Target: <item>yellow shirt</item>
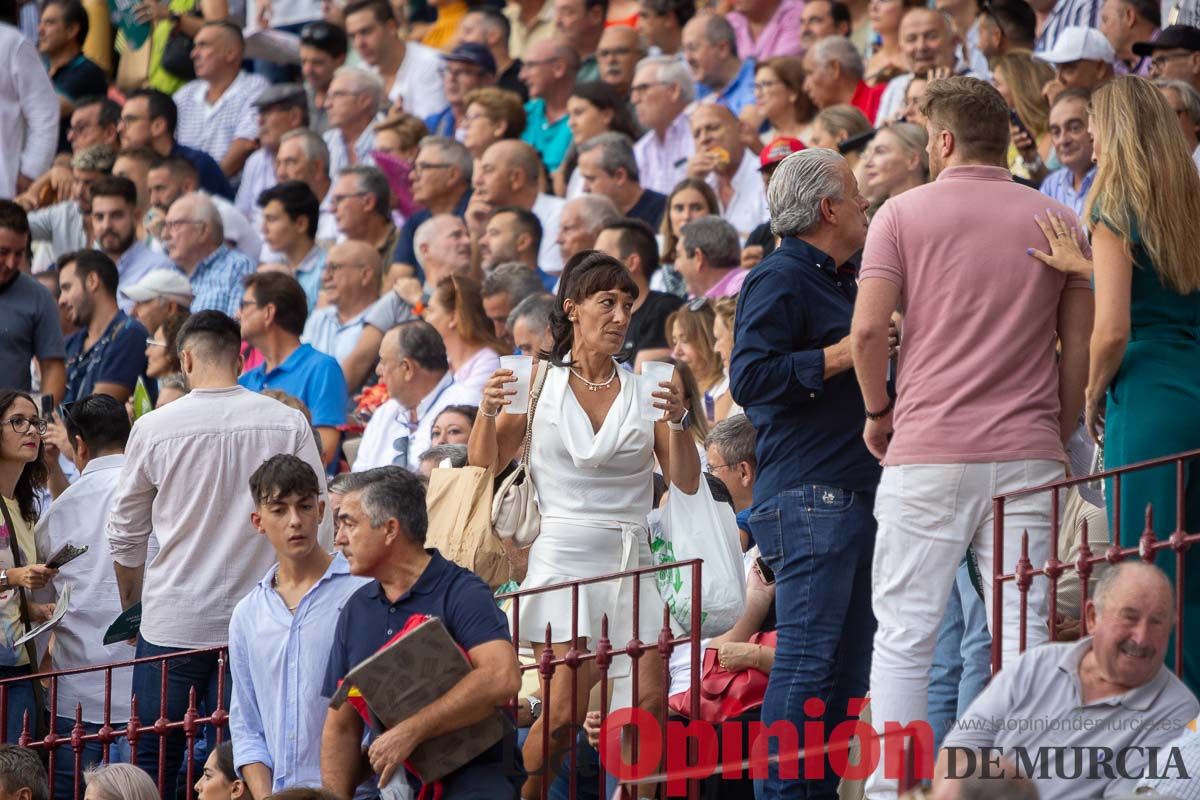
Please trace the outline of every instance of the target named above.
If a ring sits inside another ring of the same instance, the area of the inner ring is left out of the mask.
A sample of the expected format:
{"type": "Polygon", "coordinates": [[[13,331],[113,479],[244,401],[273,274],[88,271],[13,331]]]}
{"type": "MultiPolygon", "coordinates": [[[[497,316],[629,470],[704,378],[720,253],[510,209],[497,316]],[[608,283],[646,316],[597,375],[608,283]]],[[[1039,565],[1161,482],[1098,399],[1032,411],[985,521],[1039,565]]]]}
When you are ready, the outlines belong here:
{"type": "Polygon", "coordinates": [[[457,30],[464,18],[468,10],[465,0],[458,0],[439,8],[437,19],[430,29],[425,33],[421,40],[421,44],[440,50],[450,50],[457,38],[457,30]]]}
{"type": "MultiPolygon", "coordinates": [[[[0,592],[0,624],[3,630],[3,644],[0,648],[0,666],[26,666],[29,662],[25,646],[14,647],[13,643],[25,633],[25,628],[21,621],[19,589],[11,588],[0,592]]],[[[15,500],[2,497],[16,529],[17,542],[25,565],[36,563],[37,557],[34,534],[31,526],[22,518],[18,504],[15,500]]],[[[0,571],[15,567],[9,536],[12,535],[2,517],[0,517],[0,571]]]]}

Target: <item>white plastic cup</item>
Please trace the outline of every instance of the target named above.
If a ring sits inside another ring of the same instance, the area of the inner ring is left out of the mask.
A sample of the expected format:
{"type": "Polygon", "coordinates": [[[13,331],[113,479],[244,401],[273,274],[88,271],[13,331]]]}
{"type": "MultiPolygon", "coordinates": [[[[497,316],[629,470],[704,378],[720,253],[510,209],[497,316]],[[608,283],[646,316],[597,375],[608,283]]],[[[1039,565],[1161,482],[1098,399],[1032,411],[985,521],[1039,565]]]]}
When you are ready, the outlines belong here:
{"type": "Polygon", "coordinates": [[[663,391],[659,383],[672,381],[674,370],[674,365],[669,363],[654,361],[643,362],[639,385],[639,407],[642,420],[661,421],[664,416],[664,411],[653,405],[661,400],[652,396],[653,393],[663,391]]]}
{"type": "Polygon", "coordinates": [[[500,356],[500,368],[511,370],[517,378],[516,383],[509,383],[505,385],[506,389],[516,389],[516,394],[510,397],[511,403],[503,408],[506,414],[527,414],[533,360],[532,356],[524,355],[500,356]]]}

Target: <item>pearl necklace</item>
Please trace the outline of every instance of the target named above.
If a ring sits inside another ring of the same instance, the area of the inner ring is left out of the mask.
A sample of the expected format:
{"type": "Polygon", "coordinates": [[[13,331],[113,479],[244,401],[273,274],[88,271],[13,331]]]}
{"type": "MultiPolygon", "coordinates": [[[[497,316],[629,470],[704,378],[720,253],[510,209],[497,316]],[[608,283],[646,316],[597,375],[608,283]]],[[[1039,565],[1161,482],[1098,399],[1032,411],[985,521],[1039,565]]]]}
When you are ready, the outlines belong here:
{"type": "Polygon", "coordinates": [[[590,381],[585,378],[577,371],[573,367],[569,369],[572,374],[584,383],[585,383],[589,392],[597,392],[601,389],[607,388],[614,380],[617,376],[617,366],[614,362],[613,370],[608,379],[602,382],[595,383],[590,381]]]}

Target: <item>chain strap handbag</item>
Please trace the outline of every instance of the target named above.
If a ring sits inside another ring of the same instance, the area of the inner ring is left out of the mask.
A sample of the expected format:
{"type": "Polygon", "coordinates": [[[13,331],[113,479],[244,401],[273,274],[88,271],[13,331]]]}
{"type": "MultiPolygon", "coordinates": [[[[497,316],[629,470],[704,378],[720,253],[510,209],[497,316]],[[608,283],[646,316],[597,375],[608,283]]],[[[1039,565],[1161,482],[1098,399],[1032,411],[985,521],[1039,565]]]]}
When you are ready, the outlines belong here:
{"type": "Polygon", "coordinates": [[[548,362],[540,361],[532,388],[520,463],[495,490],[492,507],[492,524],[495,535],[503,540],[512,540],[519,548],[529,547],[540,533],[541,517],[537,502],[536,493],[529,475],[529,463],[533,424],[537,405],[549,368],[548,362]]]}

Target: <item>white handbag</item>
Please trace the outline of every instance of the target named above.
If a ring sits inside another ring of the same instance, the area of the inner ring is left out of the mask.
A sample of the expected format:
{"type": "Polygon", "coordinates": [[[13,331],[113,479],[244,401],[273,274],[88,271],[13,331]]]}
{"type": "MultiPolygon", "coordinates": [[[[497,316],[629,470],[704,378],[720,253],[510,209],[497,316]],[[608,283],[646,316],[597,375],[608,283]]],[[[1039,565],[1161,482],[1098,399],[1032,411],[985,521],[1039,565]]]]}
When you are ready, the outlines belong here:
{"type": "Polygon", "coordinates": [[[529,474],[529,462],[533,424],[537,403],[547,375],[549,366],[548,362],[542,360],[538,365],[531,393],[521,458],[516,468],[506,477],[495,491],[492,506],[492,524],[495,535],[503,540],[511,539],[519,548],[529,547],[540,533],[541,519],[535,490],[529,474]]]}

